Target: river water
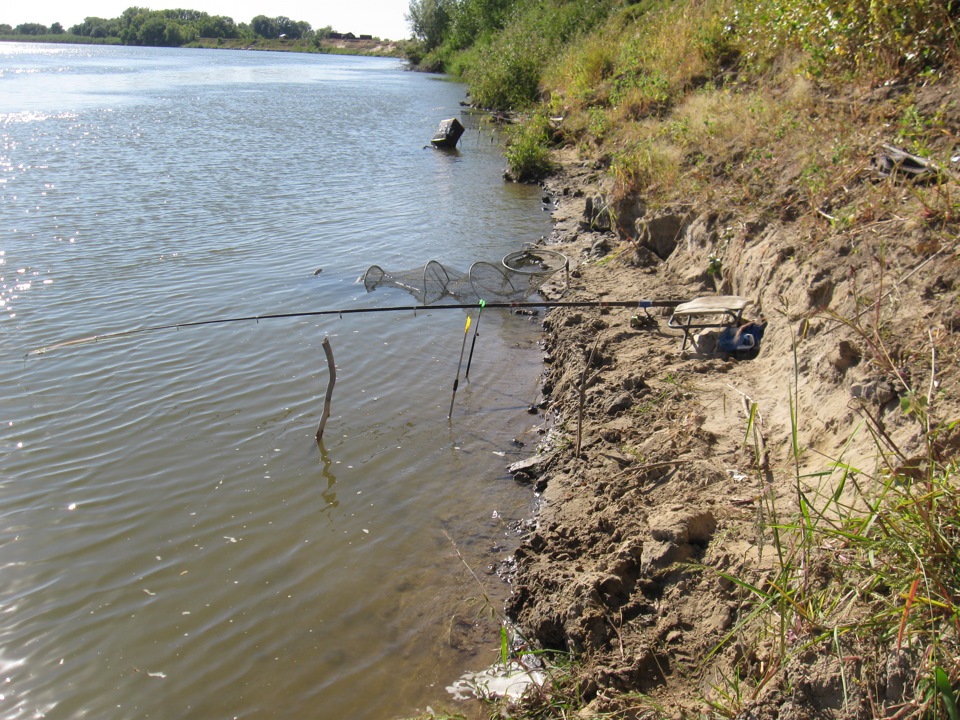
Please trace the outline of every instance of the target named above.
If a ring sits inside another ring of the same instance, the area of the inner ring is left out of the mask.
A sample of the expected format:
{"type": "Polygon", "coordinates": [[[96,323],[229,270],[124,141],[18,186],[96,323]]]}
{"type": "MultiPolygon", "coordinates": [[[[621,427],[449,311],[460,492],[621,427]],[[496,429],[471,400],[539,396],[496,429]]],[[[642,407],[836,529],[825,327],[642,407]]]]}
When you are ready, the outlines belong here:
{"type": "Polygon", "coordinates": [[[459,153],[423,148],[444,117],[459,116],[464,87],[438,77],[406,72],[396,60],[266,53],[0,43],[0,616],[0,718],[392,718],[431,704],[453,706],[444,689],[464,671],[481,669],[496,657],[496,628],[482,599],[486,591],[496,602],[506,591],[487,570],[517,544],[512,524],[529,514],[532,492],[509,479],[504,467],[522,455],[511,439],[535,440],[527,408],[537,394],[537,321],[493,311],[484,312],[469,382],[461,378],[452,420],[446,419],[467,317],[459,310],[367,314],[236,323],[154,332],[62,348],[24,359],[31,349],[74,338],[162,324],[271,313],[414,304],[400,289],[366,293],[355,281],[368,265],[409,270],[434,258],[464,270],[475,260],[495,261],[549,231],[536,188],[505,184],[498,138],[470,117],[459,153]],[[314,440],[328,377],[321,342],[328,336],[339,366],[331,416],[321,448],[314,440]]]}

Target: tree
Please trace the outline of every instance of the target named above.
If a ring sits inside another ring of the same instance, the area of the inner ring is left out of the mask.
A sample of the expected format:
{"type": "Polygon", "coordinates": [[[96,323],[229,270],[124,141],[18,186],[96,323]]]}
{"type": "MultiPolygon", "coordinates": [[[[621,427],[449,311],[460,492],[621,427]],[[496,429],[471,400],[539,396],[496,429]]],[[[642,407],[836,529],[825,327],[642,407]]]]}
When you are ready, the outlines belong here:
{"type": "Polygon", "coordinates": [[[310,24],[304,21],[292,21],[290,31],[287,33],[289,37],[300,38],[306,37],[310,33],[312,32],[312,28],[310,24]]]}
{"type": "Polygon", "coordinates": [[[87,17],[83,22],[70,28],[71,34],[96,38],[104,38],[112,35],[119,36],[119,21],[95,17],[87,17]]]}
{"type": "Polygon", "coordinates": [[[275,39],[279,36],[279,32],[276,27],[274,20],[264,15],[258,15],[252,19],[251,26],[254,34],[267,39],[275,39]]]}
{"type": "Polygon", "coordinates": [[[163,40],[163,45],[171,47],[179,47],[195,39],[195,32],[191,26],[169,19],[165,26],[163,40]]]}
{"type": "Polygon", "coordinates": [[[65,34],[65,31],[62,25],[58,22],[54,22],[50,27],[50,34],[65,34]]]}
{"type": "Polygon", "coordinates": [[[427,51],[431,50],[439,46],[445,39],[451,20],[452,0],[410,0],[409,9],[406,19],[410,25],[414,36],[423,42],[427,51]]]}
{"type": "Polygon", "coordinates": [[[167,24],[161,17],[154,16],[145,20],[136,32],[135,37],[134,44],[150,46],[162,46],[166,44],[165,40],[167,24]]]}
{"type": "Polygon", "coordinates": [[[221,16],[210,16],[201,20],[197,25],[197,30],[199,37],[208,38],[235,38],[239,36],[239,31],[232,18],[221,16]]]}
{"type": "Polygon", "coordinates": [[[295,31],[293,22],[291,19],[284,16],[278,16],[272,20],[275,30],[277,34],[276,37],[294,38],[293,34],[295,31]]]}
{"type": "Polygon", "coordinates": [[[47,27],[38,23],[25,23],[19,25],[14,28],[13,33],[21,35],[33,35],[31,36],[46,35],[50,33],[47,27]]]}
{"type": "Polygon", "coordinates": [[[448,37],[455,49],[464,49],[472,45],[482,36],[497,32],[503,29],[510,10],[514,4],[515,0],[462,0],[455,5],[448,37]]]}

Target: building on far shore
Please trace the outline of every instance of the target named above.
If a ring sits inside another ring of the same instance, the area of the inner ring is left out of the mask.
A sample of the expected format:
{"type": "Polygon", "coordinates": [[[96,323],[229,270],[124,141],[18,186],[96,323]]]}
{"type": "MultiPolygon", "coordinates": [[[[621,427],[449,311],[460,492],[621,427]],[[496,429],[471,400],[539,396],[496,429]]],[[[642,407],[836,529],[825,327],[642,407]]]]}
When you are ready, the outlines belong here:
{"type": "Polygon", "coordinates": [[[374,41],[374,37],[370,34],[364,34],[356,35],[349,32],[345,33],[335,32],[331,32],[325,37],[330,40],[351,41],[374,41]]]}

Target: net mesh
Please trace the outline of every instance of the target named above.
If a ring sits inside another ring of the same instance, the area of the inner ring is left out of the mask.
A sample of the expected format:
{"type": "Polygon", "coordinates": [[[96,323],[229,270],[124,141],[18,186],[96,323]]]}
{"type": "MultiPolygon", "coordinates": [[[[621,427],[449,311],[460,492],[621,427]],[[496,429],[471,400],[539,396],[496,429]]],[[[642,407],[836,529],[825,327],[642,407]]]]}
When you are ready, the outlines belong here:
{"type": "Polygon", "coordinates": [[[499,265],[482,261],[473,263],[465,274],[432,259],[420,268],[405,271],[389,272],[376,265],[370,266],[360,279],[368,293],[382,287],[402,288],[415,297],[421,304],[428,305],[449,298],[465,305],[483,300],[487,302],[521,302],[538,293],[542,286],[563,271],[565,288],[569,264],[567,258],[560,253],[539,248],[531,248],[508,254],[499,265]]]}

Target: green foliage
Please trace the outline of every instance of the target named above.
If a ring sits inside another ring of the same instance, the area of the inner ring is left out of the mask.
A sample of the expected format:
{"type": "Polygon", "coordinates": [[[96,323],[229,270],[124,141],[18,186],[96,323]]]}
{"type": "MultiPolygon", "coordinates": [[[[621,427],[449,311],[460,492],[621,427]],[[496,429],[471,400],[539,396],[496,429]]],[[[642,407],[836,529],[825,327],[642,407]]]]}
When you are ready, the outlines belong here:
{"type": "Polygon", "coordinates": [[[208,16],[198,20],[197,25],[197,32],[199,37],[206,38],[235,38],[239,37],[239,30],[231,17],[219,16],[208,16]]]}
{"type": "Polygon", "coordinates": [[[122,42],[127,45],[159,46],[178,47],[194,40],[198,35],[196,21],[207,14],[188,10],[176,10],[154,11],[142,8],[131,7],[124,11],[119,22],[119,36],[122,42]]]}
{"type": "Polygon", "coordinates": [[[890,0],[884,3],[873,0],[763,0],[748,2],[744,0],[728,15],[727,21],[740,37],[751,60],[763,66],[786,49],[799,49],[807,56],[807,69],[814,75],[854,73],[875,77],[894,76],[942,66],[957,54],[958,42],[956,22],[960,14],[960,4],[952,0],[890,0]]]}
{"type": "Polygon", "coordinates": [[[555,169],[555,165],[551,157],[549,147],[550,130],[549,121],[544,115],[538,114],[511,129],[506,151],[506,158],[510,175],[516,180],[522,182],[535,182],[552,173],[555,169]]]}
{"type": "Polygon", "coordinates": [[[268,39],[277,39],[283,37],[287,39],[300,39],[311,32],[311,24],[301,21],[296,21],[284,16],[280,16],[271,18],[264,15],[258,15],[251,20],[251,27],[255,35],[268,39]]]}
{"type": "Polygon", "coordinates": [[[72,26],[69,30],[70,34],[86,37],[96,38],[119,37],[120,31],[120,24],[119,19],[110,20],[97,17],[87,17],[82,23],[72,26]]]}
{"type": "Polygon", "coordinates": [[[465,71],[464,76],[469,86],[471,96],[478,105],[490,109],[526,108],[532,105],[538,98],[540,71],[544,62],[543,48],[534,46],[525,48],[522,42],[509,41],[490,44],[477,50],[474,63],[465,71]]]}
{"type": "Polygon", "coordinates": [[[26,23],[16,26],[13,30],[13,34],[36,36],[51,34],[49,29],[44,25],[36,23],[26,23]]]}
{"type": "Polygon", "coordinates": [[[538,0],[519,0],[509,21],[501,32],[474,45],[471,65],[463,72],[474,100],[483,107],[500,109],[529,107],[540,99],[540,86],[541,78],[549,62],[564,45],[588,31],[604,20],[613,4],[613,0],[569,0],[555,3],[548,13],[538,0]]]}
{"type": "MultiPolygon", "coordinates": [[[[30,36],[29,42],[83,45],[121,45],[119,38],[111,37],[99,39],[75,35],[68,33],[62,34],[51,34],[35,36],[30,36]]],[[[11,32],[6,32],[1,24],[0,27],[0,40],[16,41],[24,36],[14,35],[11,32]]]]}
{"type": "Polygon", "coordinates": [[[441,45],[445,40],[450,28],[454,2],[450,0],[410,0],[406,17],[415,38],[421,41],[424,54],[428,53],[441,45]]]}
{"type": "MultiPolygon", "coordinates": [[[[699,3],[647,0],[614,11],[586,37],[572,44],[558,60],[552,63],[544,78],[556,114],[592,113],[599,108],[608,116],[603,127],[622,128],[645,118],[663,116],[695,87],[733,63],[738,54],[729,33],[720,20],[725,0],[707,0],[699,3]]],[[[590,126],[598,125],[591,119],[590,126]]]]}
{"type": "Polygon", "coordinates": [[[492,35],[504,29],[517,0],[448,0],[446,5],[449,21],[440,43],[447,49],[445,54],[449,57],[455,53],[489,41],[492,35]]]}

